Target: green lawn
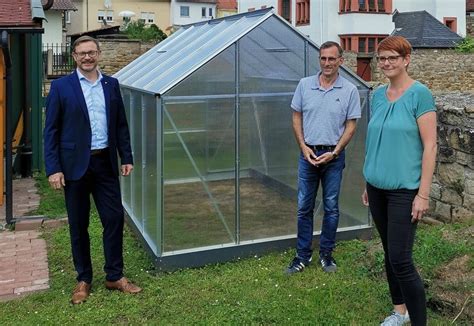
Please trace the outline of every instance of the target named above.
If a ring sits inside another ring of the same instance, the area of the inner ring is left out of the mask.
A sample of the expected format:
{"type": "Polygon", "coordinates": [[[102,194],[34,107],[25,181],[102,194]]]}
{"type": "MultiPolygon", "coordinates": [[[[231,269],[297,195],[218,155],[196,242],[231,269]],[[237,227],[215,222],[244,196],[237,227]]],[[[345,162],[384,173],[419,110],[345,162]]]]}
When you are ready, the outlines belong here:
{"type": "MultiPolygon", "coordinates": [[[[129,230],[125,232],[124,255],[127,276],[144,288],[143,293],[134,296],[108,291],[103,285],[101,227],[95,212],[90,228],[95,276],[92,295],[86,303],[73,307],[69,301],[75,278],[70,253],[69,236],[66,227],[44,233],[48,246],[51,288],[47,291],[30,295],[13,301],[0,303],[0,325],[127,324],[167,325],[171,324],[184,325],[190,324],[213,325],[229,324],[238,325],[256,324],[301,325],[376,325],[391,309],[387,286],[383,277],[382,254],[378,240],[366,241],[353,240],[339,243],[335,253],[339,268],[336,274],[325,274],[315,265],[310,267],[303,273],[287,278],[282,272],[294,254],[292,248],[285,251],[197,269],[185,269],[170,273],[156,273],[150,258],[129,230]]],[[[423,276],[431,284],[436,282],[437,268],[457,257],[466,254],[472,255],[474,245],[462,233],[466,226],[459,225],[421,226],[416,244],[415,258],[423,276]],[[446,232],[454,235],[446,238],[446,232]]],[[[445,316],[429,310],[430,325],[448,325],[458,312],[445,316]]],[[[49,207],[60,204],[57,197],[51,196],[51,191],[41,188],[44,201],[55,201],[47,206],[43,201],[38,212],[58,212],[49,207]]],[[[459,325],[470,324],[462,315],[458,320],[459,325]]],[[[428,299],[433,295],[428,287],[428,299]]],[[[472,256],[469,264],[472,271],[472,256]]],[[[472,293],[472,285],[467,285],[472,293]]]]}

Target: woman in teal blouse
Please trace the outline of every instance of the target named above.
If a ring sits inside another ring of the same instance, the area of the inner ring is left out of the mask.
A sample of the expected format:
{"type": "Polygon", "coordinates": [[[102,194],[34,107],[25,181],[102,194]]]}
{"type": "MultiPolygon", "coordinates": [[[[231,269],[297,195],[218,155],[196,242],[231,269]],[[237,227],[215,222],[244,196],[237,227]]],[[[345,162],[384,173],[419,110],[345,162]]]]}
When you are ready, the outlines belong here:
{"type": "Polygon", "coordinates": [[[363,203],[369,206],[375,224],[381,238],[385,254],[385,266],[394,310],[381,325],[402,325],[410,320],[412,325],[426,325],[426,301],[423,283],[413,263],[412,252],[417,224],[429,207],[429,195],[435,164],[436,146],[436,116],[434,100],[428,88],[408,75],[407,70],[410,63],[411,46],[405,38],[398,36],[389,36],[378,45],[378,66],[389,80],[389,84],[380,87],[373,93],[366,144],[366,155],[363,173],[367,182],[367,187],[362,196],[363,203]]]}

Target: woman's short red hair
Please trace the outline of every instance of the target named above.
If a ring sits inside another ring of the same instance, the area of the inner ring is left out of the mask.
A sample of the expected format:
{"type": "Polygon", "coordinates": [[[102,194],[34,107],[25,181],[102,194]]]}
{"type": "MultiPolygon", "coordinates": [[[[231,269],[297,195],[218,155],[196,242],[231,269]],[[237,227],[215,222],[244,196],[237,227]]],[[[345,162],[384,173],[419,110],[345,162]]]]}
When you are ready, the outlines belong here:
{"type": "Polygon", "coordinates": [[[388,36],[380,42],[377,49],[377,53],[380,53],[382,51],[394,51],[403,56],[405,56],[409,54],[411,54],[412,49],[411,45],[404,37],[400,36],[388,36]]]}

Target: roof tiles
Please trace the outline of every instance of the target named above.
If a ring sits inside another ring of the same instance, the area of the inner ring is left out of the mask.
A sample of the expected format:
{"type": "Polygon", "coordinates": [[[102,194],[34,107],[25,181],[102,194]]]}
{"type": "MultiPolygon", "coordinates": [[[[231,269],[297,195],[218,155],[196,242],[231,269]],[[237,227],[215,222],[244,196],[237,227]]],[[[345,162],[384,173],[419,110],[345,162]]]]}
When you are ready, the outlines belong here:
{"type": "Polygon", "coordinates": [[[11,27],[24,27],[39,26],[33,21],[32,17],[30,0],[18,0],[14,1],[4,1],[0,7],[0,26],[11,27]]]}

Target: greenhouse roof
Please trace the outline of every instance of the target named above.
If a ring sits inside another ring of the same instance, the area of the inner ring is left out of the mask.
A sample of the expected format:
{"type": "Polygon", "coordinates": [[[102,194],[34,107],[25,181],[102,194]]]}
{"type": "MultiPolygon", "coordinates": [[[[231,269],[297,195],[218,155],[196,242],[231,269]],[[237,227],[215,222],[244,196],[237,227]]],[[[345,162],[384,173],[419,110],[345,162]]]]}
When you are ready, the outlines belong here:
{"type": "MultiPolygon", "coordinates": [[[[182,26],[179,30],[166,39],[132,62],[115,74],[122,86],[158,95],[162,95],[208,62],[259,25],[271,17],[276,17],[294,31],[296,37],[301,37],[316,46],[312,41],[277,15],[272,8],[259,10],[182,26]]],[[[342,68],[362,84],[367,85],[358,76],[348,69],[342,68]]]]}

